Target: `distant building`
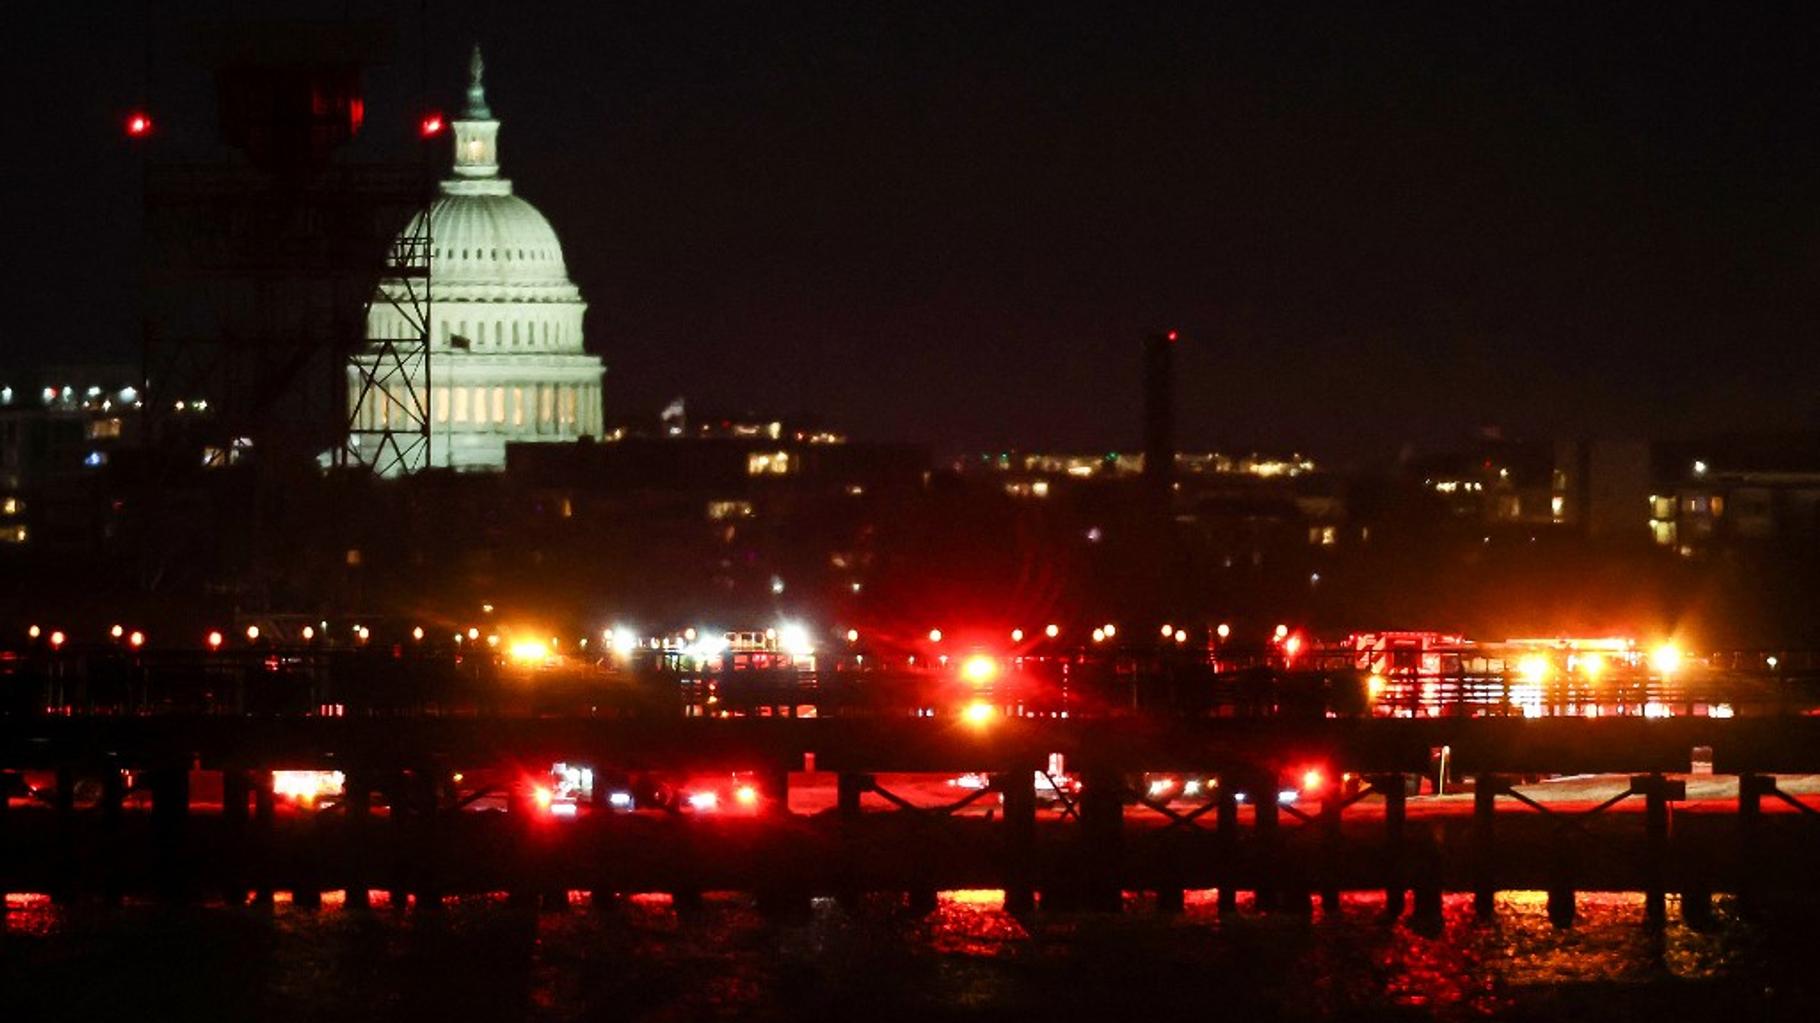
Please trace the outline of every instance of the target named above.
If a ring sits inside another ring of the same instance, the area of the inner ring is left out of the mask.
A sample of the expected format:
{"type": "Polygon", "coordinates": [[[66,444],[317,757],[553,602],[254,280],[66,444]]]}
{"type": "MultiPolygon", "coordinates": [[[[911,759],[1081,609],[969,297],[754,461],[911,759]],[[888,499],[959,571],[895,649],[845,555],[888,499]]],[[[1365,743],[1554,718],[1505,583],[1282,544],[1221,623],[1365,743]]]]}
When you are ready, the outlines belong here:
{"type": "Polygon", "coordinates": [[[105,511],[95,493],[99,478],[121,449],[136,442],[139,399],[138,372],[124,367],[100,366],[92,367],[49,367],[28,379],[22,376],[0,383],[0,546],[63,544],[85,544],[96,538],[95,519],[105,511]]]}
{"type": "Polygon", "coordinates": [[[1718,547],[1820,543],[1820,436],[1782,437],[1778,436],[1714,438],[1709,441],[1662,446],[1656,460],[1656,482],[1648,499],[1650,533],[1656,543],[1690,557],[1718,547]]]}
{"type": "MultiPolygon", "coordinates": [[[[549,222],[499,174],[497,140],[500,124],[488,107],[482,80],[482,64],[477,47],[472,58],[466,107],[454,123],[454,168],[431,208],[429,419],[431,427],[431,466],[467,471],[502,471],[508,443],[560,442],[602,436],[604,364],[583,350],[583,299],[567,274],[561,245],[549,222]]],[[[412,306],[403,281],[382,281],[367,322],[369,339],[413,337],[417,329],[404,310],[412,306]]],[[[349,366],[349,400],[363,430],[404,425],[397,391],[368,389],[362,401],[359,366],[349,366]]],[[[355,361],[371,368],[379,356],[367,352],[355,361]]],[[[419,234],[415,222],[400,237],[419,234]]]]}

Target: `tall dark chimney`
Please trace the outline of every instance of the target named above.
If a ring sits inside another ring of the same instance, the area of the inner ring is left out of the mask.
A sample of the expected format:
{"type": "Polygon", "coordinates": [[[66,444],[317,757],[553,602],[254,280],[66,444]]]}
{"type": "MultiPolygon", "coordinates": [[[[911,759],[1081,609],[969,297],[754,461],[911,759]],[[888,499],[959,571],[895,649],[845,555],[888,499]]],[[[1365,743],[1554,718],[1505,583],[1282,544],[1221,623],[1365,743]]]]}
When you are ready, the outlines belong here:
{"type": "Polygon", "coordinates": [[[1174,474],[1175,434],[1173,390],[1173,361],[1178,332],[1171,330],[1147,336],[1144,343],[1144,477],[1148,488],[1166,494],[1171,488],[1174,474]]]}

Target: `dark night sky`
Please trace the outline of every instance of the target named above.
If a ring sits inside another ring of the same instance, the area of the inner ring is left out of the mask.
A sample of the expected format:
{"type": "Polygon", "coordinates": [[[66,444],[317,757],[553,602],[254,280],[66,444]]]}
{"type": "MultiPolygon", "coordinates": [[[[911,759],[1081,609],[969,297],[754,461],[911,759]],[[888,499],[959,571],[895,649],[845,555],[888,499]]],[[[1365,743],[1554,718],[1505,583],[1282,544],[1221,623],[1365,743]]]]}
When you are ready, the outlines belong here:
{"type": "MultiPolygon", "coordinates": [[[[818,411],[862,438],[923,440],[940,447],[1137,445],[1138,337],[1155,324],[1183,329],[1183,444],[1308,448],[1344,458],[1448,444],[1491,422],[1514,434],[1683,434],[1712,429],[1820,427],[1820,359],[1815,358],[1820,33],[1801,5],[1338,5],[1102,5],[663,3],[430,4],[430,83],[441,105],[457,106],[468,45],[483,42],[506,172],[553,220],[590,307],[589,345],[608,359],[610,412],[652,410],[681,393],[696,407],[818,411]]],[[[173,152],[210,111],[180,55],[181,22],[160,14],[148,65],[143,5],[87,3],[15,10],[5,54],[11,104],[5,197],[7,321],[0,331],[0,365],[131,355],[137,172],[117,120],[148,89],[173,152]]],[[[398,65],[375,72],[365,147],[376,153],[409,130],[404,84],[415,85],[422,36],[417,3],[349,3],[350,10],[398,17],[403,28],[398,65]]],[[[258,5],[195,5],[192,14],[258,5]]]]}

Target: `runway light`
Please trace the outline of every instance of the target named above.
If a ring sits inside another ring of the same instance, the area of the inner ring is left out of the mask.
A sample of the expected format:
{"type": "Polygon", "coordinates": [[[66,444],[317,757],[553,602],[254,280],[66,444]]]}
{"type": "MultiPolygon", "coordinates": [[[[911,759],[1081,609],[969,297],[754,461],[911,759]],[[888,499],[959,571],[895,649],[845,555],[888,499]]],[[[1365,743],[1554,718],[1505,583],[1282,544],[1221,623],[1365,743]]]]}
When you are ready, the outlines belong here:
{"type": "Polygon", "coordinates": [[[244,632],[249,642],[253,641],[257,641],[260,635],[260,630],[258,626],[254,625],[249,625],[244,632]]]}
{"type": "Polygon", "coordinates": [[[1664,643],[1653,649],[1650,655],[1650,665],[1658,674],[1666,676],[1678,671],[1682,664],[1682,653],[1673,643],[1664,643]]]}
{"type": "Polygon", "coordinates": [[[1230,636],[1231,630],[1229,625],[1225,623],[1221,623],[1217,626],[1216,633],[1217,637],[1221,640],[1225,640],[1230,636]]]}
{"type": "Polygon", "coordinates": [[[224,635],[218,630],[211,630],[206,637],[206,644],[213,650],[218,650],[222,645],[224,641],[224,635]]]}
{"type": "Polygon", "coordinates": [[[307,642],[314,639],[315,634],[315,628],[305,624],[300,631],[301,638],[307,642]]]}
{"type": "Polygon", "coordinates": [[[927,634],[930,642],[934,643],[938,643],[942,641],[943,635],[942,631],[938,628],[932,628],[927,634]]]}
{"type": "Polygon", "coordinates": [[[151,116],[141,111],[136,111],[128,115],[125,121],[125,132],[129,138],[143,138],[148,136],[152,133],[154,125],[151,116]]]}
{"type": "Polygon", "coordinates": [[[967,681],[975,685],[982,685],[992,680],[997,673],[998,667],[995,659],[983,654],[976,654],[967,658],[962,664],[961,674],[967,681]]]}
{"type": "Polygon", "coordinates": [[[143,632],[135,630],[128,637],[128,643],[132,648],[137,649],[143,646],[145,642],[145,636],[143,632]]]}
{"type": "Polygon", "coordinates": [[[975,701],[967,706],[963,712],[964,719],[971,725],[982,726],[990,721],[996,712],[992,705],[983,701],[975,701]]]}
{"type": "Polygon", "coordinates": [[[1187,641],[1188,635],[1186,631],[1178,629],[1174,634],[1174,640],[1178,645],[1183,644],[1187,641]]]}
{"type": "Polygon", "coordinates": [[[1117,631],[1116,625],[1109,623],[1103,626],[1104,635],[1108,638],[1116,637],[1117,631]]]}
{"type": "Polygon", "coordinates": [[[1046,626],[1044,631],[1046,636],[1051,639],[1058,638],[1060,630],[1058,625],[1052,623],[1046,626]]]}
{"type": "Polygon", "coordinates": [[[846,640],[850,643],[854,643],[858,641],[859,637],[859,632],[855,629],[849,629],[846,633],[846,640]]]}
{"type": "Polygon", "coordinates": [[[420,626],[412,628],[412,637],[414,641],[421,641],[424,637],[424,629],[420,626]]]}
{"type": "Polygon", "coordinates": [[[1161,625],[1160,634],[1163,638],[1167,639],[1172,637],[1175,631],[1174,626],[1168,622],[1161,625]]]}
{"type": "Polygon", "coordinates": [[[120,639],[124,634],[124,630],[123,626],[119,624],[115,624],[110,629],[110,636],[115,639],[120,639]]]}
{"type": "Polygon", "coordinates": [[[27,631],[28,637],[34,640],[40,638],[42,630],[39,625],[34,624],[29,626],[27,631]]]}
{"type": "Polygon", "coordinates": [[[66,634],[60,630],[56,630],[51,633],[49,637],[50,645],[54,648],[59,648],[66,642],[66,634]]]}
{"type": "Polygon", "coordinates": [[[1103,628],[1097,627],[1090,633],[1092,642],[1097,643],[1103,642],[1106,638],[1106,634],[1103,628]]]}

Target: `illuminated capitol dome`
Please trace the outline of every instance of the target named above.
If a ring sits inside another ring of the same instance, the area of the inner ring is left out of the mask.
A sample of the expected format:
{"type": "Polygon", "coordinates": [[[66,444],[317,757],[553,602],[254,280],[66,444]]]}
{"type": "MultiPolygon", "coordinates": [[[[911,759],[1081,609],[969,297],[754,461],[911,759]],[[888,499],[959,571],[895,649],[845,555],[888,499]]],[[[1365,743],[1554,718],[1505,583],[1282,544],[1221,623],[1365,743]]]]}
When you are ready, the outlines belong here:
{"type": "MultiPolygon", "coordinates": [[[[486,104],[479,48],[474,49],[466,106],[454,123],[454,176],[443,182],[430,210],[431,465],[471,471],[503,470],[507,442],[564,442],[601,434],[603,363],[583,350],[583,299],[567,273],[561,245],[551,225],[534,206],[514,194],[511,181],[499,176],[497,141],[500,124],[486,104]]],[[[404,310],[412,308],[404,281],[383,281],[368,314],[368,339],[420,337],[404,310]]],[[[388,417],[399,413],[377,389],[360,398],[359,373],[350,368],[350,403],[358,405],[356,430],[386,429],[388,417]]],[[[400,237],[420,233],[415,222],[400,237]]],[[[372,365],[376,355],[358,357],[372,365]]]]}

